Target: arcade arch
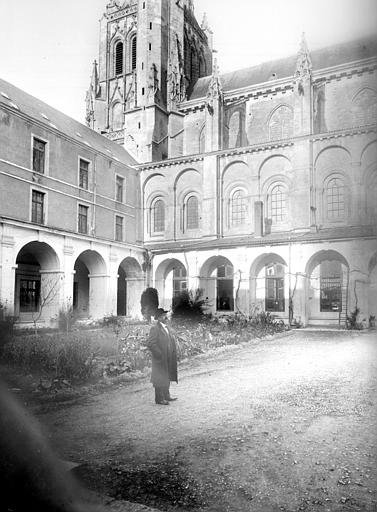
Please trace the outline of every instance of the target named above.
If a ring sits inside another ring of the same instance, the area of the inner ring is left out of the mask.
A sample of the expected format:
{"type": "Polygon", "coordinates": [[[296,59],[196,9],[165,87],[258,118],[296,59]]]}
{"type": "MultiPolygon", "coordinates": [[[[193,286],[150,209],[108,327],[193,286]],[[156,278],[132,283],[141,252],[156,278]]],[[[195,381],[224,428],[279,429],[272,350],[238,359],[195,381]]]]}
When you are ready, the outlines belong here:
{"type": "Polygon", "coordinates": [[[208,299],[212,312],[219,312],[234,311],[234,268],[232,263],[226,258],[222,256],[213,256],[206,261],[201,268],[200,277],[200,288],[203,289],[203,296],[208,299]]]}
{"type": "Polygon", "coordinates": [[[139,309],[140,299],[144,286],[144,275],[140,265],[136,259],[131,257],[126,257],[120,264],[118,270],[117,299],[117,316],[124,316],[135,317],[139,316],[139,309]]]}
{"type": "Polygon", "coordinates": [[[98,252],[91,250],[86,250],[77,257],[74,267],[73,294],[73,307],[76,313],[79,318],[91,318],[95,319],[103,317],[107,313],[106,309],[107,301],[107,282],[108,278],[106,264],[103,258],[98,252]]]}

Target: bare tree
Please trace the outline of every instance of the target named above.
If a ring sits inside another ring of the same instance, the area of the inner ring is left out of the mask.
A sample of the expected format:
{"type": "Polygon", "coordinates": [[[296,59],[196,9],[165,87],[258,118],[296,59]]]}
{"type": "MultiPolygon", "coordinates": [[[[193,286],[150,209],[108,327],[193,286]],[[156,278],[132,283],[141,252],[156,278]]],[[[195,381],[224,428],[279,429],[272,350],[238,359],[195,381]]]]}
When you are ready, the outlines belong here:
{"type": "Polygon", "coordinates": [[[34,331],[36,336],[38,333],[38,329],[37,325],[42,316],[44,309],[53,302],[58,295],[62,284],[63,276],[54,276],[44,280],[41,284],[40,300],[39,303],[38,311],[32,313],[32,318],[34,326],[34,331]]]}

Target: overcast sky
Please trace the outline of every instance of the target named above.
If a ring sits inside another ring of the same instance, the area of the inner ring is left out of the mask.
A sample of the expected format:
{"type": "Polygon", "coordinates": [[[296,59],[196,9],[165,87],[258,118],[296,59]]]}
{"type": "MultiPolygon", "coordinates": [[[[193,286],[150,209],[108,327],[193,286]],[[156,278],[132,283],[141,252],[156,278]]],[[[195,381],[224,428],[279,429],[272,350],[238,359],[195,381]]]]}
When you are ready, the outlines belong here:
{"type": "MultiPolygon", "coordinates": [[[[10,82],[82,122],[85,108],[84,101],[89,82],[93,60],[97,59],[99,26],[98,22],[109,0],[0,0],[0,77],[10,82]]],[[[377,25],[377,0],[231,0],[194,0],[196,16],[201,23],[203,12],[207,12],[209,22],[214,32],[214,44],[218,52],[218,60],[221,73],[253,65],[264,61],[296,53],[301,39],[301,32],[305,32],[309,48],[314,49],[375,33],[377,25]]]]}

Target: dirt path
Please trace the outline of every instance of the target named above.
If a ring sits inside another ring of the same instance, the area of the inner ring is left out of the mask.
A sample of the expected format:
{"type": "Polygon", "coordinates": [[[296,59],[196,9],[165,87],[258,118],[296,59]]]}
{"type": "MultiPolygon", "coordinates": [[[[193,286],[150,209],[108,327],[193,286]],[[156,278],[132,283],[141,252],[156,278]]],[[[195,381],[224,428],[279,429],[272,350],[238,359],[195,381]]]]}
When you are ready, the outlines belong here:
{"type": "Polygon", "coordinates": [[[377,511],[377,471],[376,467],[377,429],[376,399],[377,381],[377,342],[375,333],[306,332],[298,331],[287,336],[197,360],[180,372],[180,383],[171,390],[180,399],[167,407],[154,405],[151,385],[145,382],[116,388],[72,406],[46,412],[39,417],[62,457],[83,463],[78,474],[92,487],[121,498],[156,506],[163,510],[196,510],[244,512],[251,511],[377,511]]]}

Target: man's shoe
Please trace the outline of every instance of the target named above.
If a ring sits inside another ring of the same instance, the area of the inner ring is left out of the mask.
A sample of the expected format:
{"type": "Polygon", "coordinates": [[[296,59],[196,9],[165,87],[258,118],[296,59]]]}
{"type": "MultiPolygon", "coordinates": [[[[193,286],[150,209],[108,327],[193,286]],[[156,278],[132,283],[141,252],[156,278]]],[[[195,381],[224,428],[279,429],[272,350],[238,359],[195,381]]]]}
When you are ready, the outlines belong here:
{"type": "Polygon", "coordinates": [[[161,401],[156,401],[156,404],[159,405],[170,405],[168,401],[167,400],[163,400],[161,401]]]}
{"type": "Polygon", "coordinates": [[[170,402],[171,401],[175,401],[179,398],[175,397],[172,397],[170,396],[166,399],[170,402]]]}

